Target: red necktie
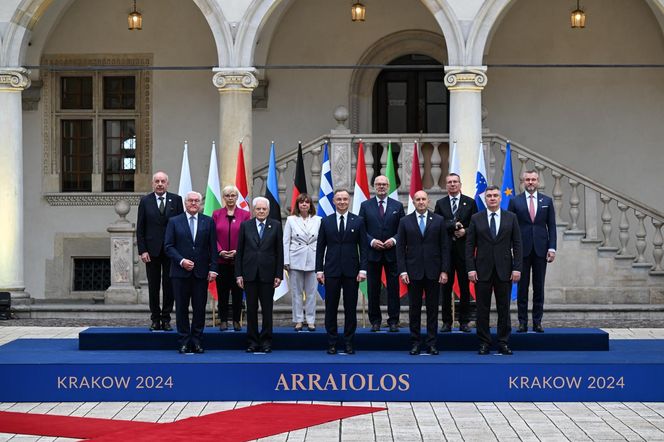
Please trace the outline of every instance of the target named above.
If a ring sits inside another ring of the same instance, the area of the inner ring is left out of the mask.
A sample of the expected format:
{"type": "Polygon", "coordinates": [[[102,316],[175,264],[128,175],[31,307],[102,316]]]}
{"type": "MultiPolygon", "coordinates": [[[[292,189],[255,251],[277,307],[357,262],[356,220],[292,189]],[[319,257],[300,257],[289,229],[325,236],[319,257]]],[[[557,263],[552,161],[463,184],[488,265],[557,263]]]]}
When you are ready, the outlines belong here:
{"type": "Polygon", "coordinates": [[[536,213],[535,214],[534,197],[535,196],[531,195],[529,197],[529,211],[530,217],[532,222],[534,222],[536,213]]]}
{"type": "Polygon", "coordinates": [[[379,212],[381,217],[384,217],[385,212],[384,207],[384,201],[380,200],[379,203],[379,212]]]}

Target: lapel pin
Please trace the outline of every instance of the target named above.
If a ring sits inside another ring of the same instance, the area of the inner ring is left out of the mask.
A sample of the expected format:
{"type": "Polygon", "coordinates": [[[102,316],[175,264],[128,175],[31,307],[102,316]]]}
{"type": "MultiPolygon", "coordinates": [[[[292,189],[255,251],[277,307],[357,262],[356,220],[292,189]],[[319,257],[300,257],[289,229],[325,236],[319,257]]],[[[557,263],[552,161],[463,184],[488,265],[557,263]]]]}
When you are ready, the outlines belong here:
{"type": "Polygon", "coordinates": [[[354,232],[354,229],[351,229],[351,232],[354,232]]]}
{"type": "Polygon", "coordinates": [[[463,202],[464,207],[466,204],[466,202],[463,202]]]}
{"type": "Polygon", "coordinates": [[[268,227],[270,230],[272,226],[270,225],[268,225],[268,227]]]}

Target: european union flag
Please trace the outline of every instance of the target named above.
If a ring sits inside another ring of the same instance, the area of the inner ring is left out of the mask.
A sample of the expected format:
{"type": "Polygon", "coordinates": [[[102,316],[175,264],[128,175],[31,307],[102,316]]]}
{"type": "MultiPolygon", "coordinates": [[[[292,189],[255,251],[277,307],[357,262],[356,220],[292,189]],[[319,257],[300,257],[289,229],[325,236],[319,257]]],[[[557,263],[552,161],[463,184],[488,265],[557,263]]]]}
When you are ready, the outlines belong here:
{"type": "MultiPolygon", "coordinates": [[[[507,210],[510,200],[515,197],[515,191],[512,168],[511,149],[510,141],[508,139],[506,147],[505,160],[503,171],[503,177],[501,189],[501,209],[507,210]]],[[[512,284],[511,299],[513,301],[517,299],[518,286],[517,282],[512,284]]]]}

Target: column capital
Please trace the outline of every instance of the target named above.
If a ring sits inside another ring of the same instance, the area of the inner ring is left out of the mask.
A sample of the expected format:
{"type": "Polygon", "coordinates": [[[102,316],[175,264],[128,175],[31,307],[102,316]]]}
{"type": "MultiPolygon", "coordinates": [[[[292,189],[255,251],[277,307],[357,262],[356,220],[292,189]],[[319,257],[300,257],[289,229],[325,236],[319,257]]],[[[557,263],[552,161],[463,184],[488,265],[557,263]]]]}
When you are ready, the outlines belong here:
{"type": "Polygon", "coordinates": [[[27,69],[20,67],[15,68],[0,68],[0,91],[22,91],[30,86],[31,82],[29,75],[30,71],[27,69]]]}
{"type": "Polygon", "coordinates": [[[213,77],[213,83],[219,92],[230,91],[246,91],[250,92],[258,86],[258,81],[255,76],[256,68],[218,68],[212,69],[215,73],[213,77]]]}
{"type": "Polygon", "coordinates": [[[486,66],[446,66],[444,81],[447,88],[451,91],[481,91],[487,84],[486,66]]]}

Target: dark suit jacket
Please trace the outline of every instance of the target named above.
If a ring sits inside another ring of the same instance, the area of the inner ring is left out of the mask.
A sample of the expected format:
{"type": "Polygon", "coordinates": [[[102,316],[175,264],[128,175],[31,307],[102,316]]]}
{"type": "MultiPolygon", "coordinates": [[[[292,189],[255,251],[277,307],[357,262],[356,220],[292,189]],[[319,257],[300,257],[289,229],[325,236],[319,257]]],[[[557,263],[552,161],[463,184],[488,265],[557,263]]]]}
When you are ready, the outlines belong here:
{"type": "Polygon", "coordinates": [[[198,224],[195,242],[193,240],[190,232],[187,213],[184,213],[170,219],[168,223],[164,242],[165,252],[171,259],[170,278],[186,278],[192,276],[201,279],[206,279],[210,271],[217,272],[217,258],[216,229],[212,218],[201,213],[198,216],[198,224]],[[182,259],[189,259],[195,263],[194,270],[188,271],[179,265],[182,259]]]}
{"type": "Polygon", "coordinates": [[[424,236],[420,231],[417,212],[415,211],[401,219],[399,226],[399,241],[397,245],[397,265],[399,274],[406,272],[411,280],[420,280],[424,278],[437,281],[441,272],[449,273],[449,241],[443,218],[428,211],[424,236]]]}
{"type": "Polygon", "coordinates": [[[267,217],[265,224],[263,238],[259,237],[258,230],[255,217],[241,223],[238,241],[237,253],[235,259],[235,277],[243,277],[245,281],[257,281],[267,283],[273,283],[275,278],[283,279],[284,256],[283,251],[283,235],[281,222],[267,217]]]}
{"type": "Polygon", "coordinates": [[[508,210],[516,214],[517,216],[522,238],[522,245],[524,256],[530,255],[533,249],[538,257],[545,257],[549,249],[556,249],[557,243],[557,234],[553,201],[551,198],[538,192],[537,197],[537,209],[534,222],[531,220],[525,191],[509,201],[508,210]]]}
{"type": "Polygon", "coordinates": [[[136,232],[138,253],[141,254],[147,252],[152,256],[159,256],[163,250],[165,233],[167,224],[170,218],[178,215],[184,212],[182,198],[178,195],[167,191],[164,196],[165,210],[164,216],[160,214],[154,191],[142,197],[139,204],[138,208],[136,232]]]}
{"type": "Polygon", "coordinates": [[[336,219],[336,212],[322,219],[318,235],[316,258],[316,271],[323,271],[326,277],[356,277],[360,270],[367,270],[367,247],[365,224],[362,218],[350,212],[346,212],[345,231],[343,235],[339,235],[336,219]]]}
{"type": "Polygon", "coordinates": [[[386,202],[385,213],[383,217],[380,216],[377,198],[371,198],[361,204],[359,214],[364,220],[368,242],[368,261],[381,261],[383,257],[389,262],[396,262],[396,249],[394,248],[382,251],[371,248],[371,241],[375,239],[383,241],[393,237],[399,243],[398,234],[399,221],[405,214],[403,206],[400,202],[391,198],[386,198],[386,202]]]}
{"type": "Polygon", "coordinates": [[[521,236],[516,216],[511,212],[500,209],[500,224],[497,236],[494,240],[491,236],[486,209],[472,216],[470,225],[467,233],[466,250],[466,266],[468,272],[476,271],[479,281],[486,281],[490,280],[492,272],[495,268],[498,278],[502,281],[510,281],[511,271],[521,271],[522,265],[522,257],[521,236]]]}
{"type": "MultiPolygon", "coordinates": [[[[454,234],[456,222],[461,222],[466,230],[468,229],[472,215],[477,214],[477,206],[474,199],[460,193],[456,217],[453,215],[451,209],[450,196],[439,199],[436,203],[434,213],[443,217],[445,221],[445,227],[448,233],[450,239],[454,238],[454,234]]],[[[465,245],[466,235],[461,238],[451,241],[451,248],[461,256],[465,256],[465,245]]]]}

